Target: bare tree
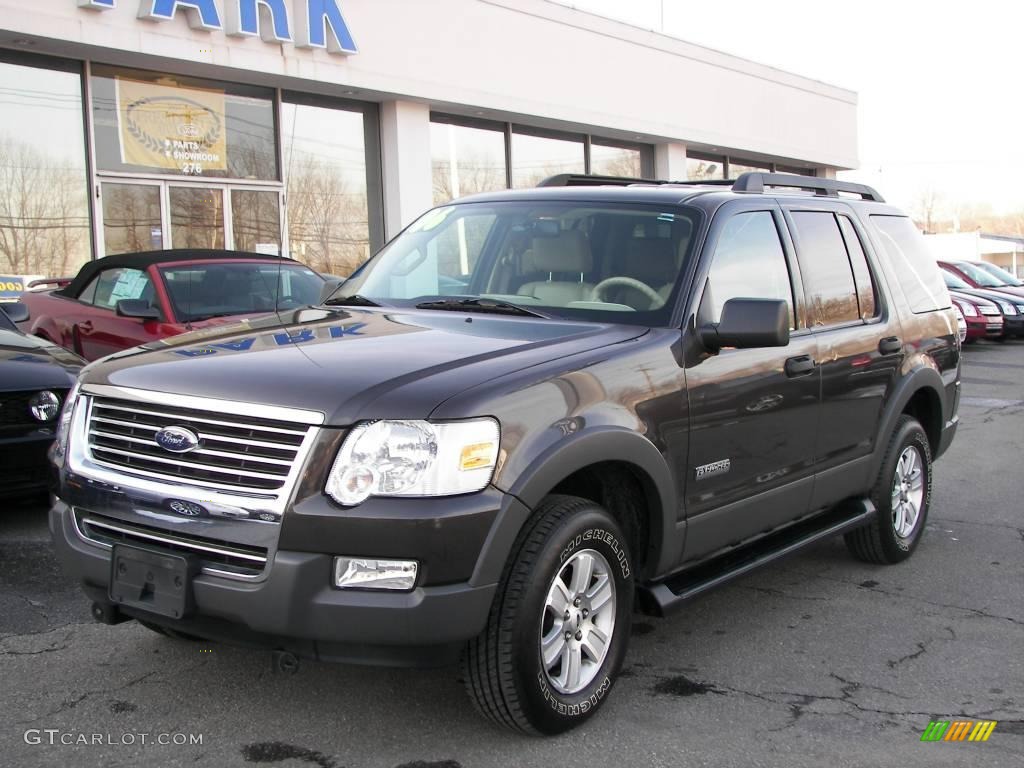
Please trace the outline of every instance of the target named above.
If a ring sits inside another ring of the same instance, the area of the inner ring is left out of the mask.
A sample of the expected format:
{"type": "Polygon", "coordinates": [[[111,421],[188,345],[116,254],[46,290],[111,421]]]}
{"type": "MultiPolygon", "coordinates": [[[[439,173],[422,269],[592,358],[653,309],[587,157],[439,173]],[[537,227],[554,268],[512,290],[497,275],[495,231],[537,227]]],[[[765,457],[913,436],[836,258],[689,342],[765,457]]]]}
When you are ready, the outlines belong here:
{"type": "Polygon", "coordinates": [[[938,218],[944,206],[942,194],[933,187],[928,187],[919,194],[914,209],[914,218],[925,233],[936,233],[938,225],[938,218]]]}
{"type": "Polygon", "coordinates": [[[1,137],[0,142],[0,269],[15,274],[44,274],[50,276],[63,275],[89,258],[89,220],[87,211],[85,174],[83,169],[73,167],[69,161],[44,154],[32,146],[9,137],[1,137]]]}

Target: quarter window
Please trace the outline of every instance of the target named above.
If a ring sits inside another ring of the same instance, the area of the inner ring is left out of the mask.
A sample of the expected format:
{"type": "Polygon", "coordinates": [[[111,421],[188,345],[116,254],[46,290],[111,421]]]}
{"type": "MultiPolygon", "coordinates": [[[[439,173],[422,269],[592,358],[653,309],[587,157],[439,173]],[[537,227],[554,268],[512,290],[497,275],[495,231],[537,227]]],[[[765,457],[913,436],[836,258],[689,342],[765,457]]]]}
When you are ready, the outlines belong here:
{"type": "Polygon", "coordinates": [[[850,261],[845,244],[834,214],[830,212],[793,212],[793,216],[800,253],[800,265],[811,313],[817,326],[838,324],[859,320],[861,315],[858,303],[858,296],[850,261]]]}
{"type": "Polygon", "coordinates": [[[886,253],[913,313],[922,313],[950,307],[951,301],[939,270],[921,234],[907,216],[871,215],[870,220],[877,230],[886,253]]]}
{"type": "Polygon", "coordinates": [[[726,223],[719,238],[702,304],[702,314],[711,322],[719,322],[725,301],[735,298],[755,298],[778,299],[786,301],[790,309],[790,327],[795,328],[791,281],[782,246],[772,213],[768,211],[738,213],[726,223]]]}
{"type": "Polygon", "coordinates": [[[849,217],[842,215],[837,217],[846,245],[855,280],[861,319],[870,319],[878,315],[876,292],[868,265],[863,245],[849,217]]]}

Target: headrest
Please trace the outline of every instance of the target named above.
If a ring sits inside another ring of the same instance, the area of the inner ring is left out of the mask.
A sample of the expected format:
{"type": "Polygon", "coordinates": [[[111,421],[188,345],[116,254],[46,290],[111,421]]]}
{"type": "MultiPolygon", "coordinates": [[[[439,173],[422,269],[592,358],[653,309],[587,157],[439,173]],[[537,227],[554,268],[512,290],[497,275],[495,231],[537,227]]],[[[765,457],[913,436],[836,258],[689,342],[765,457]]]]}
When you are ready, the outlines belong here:
{"type": "Polygon", "coordinates": [[[627,241],[625,270],[626,274],[656,287],[667,282],[674,282],[677,274],[676,252],[671,240],[664,238],[634,238],[627,241]]]}
{"type": "Polygon", "coordinates": [[[529,251],[524,254],[523,272],[564,273],[586,273],[592,269],[593,261],[588,239],[584,233],[578,230],[564,230],[556,237],[533,238],[529,251]]]}

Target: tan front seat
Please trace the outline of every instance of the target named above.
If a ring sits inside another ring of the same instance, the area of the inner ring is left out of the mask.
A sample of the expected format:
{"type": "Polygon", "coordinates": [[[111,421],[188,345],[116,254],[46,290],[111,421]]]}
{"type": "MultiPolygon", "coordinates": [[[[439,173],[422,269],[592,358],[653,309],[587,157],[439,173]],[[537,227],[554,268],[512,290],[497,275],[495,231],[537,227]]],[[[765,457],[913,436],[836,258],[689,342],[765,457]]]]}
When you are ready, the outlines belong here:
{"type": "Polygon", "coordinates": [[[531,247],[523,256],[522,272],[527,273],[539,272],[548,274],[548,280],[528,282],[522,285],[516,293],[537,298],[545,304],[553,306],[565,306],[574,301],[585,301],[590,299],[593,284],[584,281],[584,275],[593,268],[593,259],[588,240],[583,232],[576,230],[567,230],[552,238],[533,238],[531,247]],[[561,278],[572,274],[576,280],[554,279],[556,274],[561,278]]]}

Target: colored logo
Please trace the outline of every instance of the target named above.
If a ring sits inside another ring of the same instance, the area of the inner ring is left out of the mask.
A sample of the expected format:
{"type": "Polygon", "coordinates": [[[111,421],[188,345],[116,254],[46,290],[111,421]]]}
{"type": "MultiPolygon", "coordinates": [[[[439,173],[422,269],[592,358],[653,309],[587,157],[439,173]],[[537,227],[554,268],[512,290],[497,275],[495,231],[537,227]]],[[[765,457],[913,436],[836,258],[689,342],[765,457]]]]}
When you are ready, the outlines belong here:
{"type": "Polygon", "coordinates": [[[953,721],[931,721],[925,729],[921,737],[921,742],[954,741],[965,741],[980,742],[987,741],[997,725],[997,721],[988,721],[984,720],[978,721],[967,720],[963,721],[957,720],[953,721]]]}
{"type": "Polygon", "coordinates": [[[189,429],[174,426],[161,429],[155,434],[155,441],[159,446],[172,453],[187,453],[197,448],[199,443],[199,437],[189,429]]]}

